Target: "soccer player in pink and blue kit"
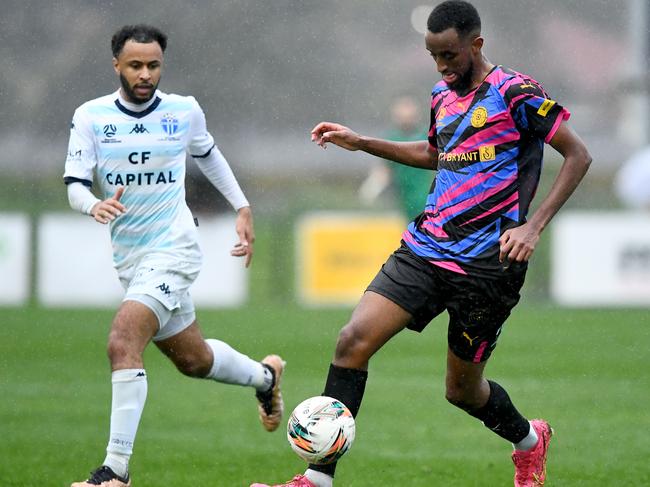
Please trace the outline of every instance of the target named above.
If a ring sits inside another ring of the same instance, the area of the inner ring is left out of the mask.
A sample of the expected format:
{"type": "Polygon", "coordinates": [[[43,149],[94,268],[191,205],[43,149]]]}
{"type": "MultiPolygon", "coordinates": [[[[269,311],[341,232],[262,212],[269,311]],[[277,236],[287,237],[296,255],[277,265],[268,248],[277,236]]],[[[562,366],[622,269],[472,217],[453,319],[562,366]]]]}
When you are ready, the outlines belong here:
{"type": "MultiPolygon", "coordinates": [[[[408,225],[399,248],[390,257],[365,292],[346,326],[341,330],[323,394],[341,400],[355,416],[359,410],[366,382],[369,359],[390,339],[405,328],[421,331],[434,317],[446,310],[449,314],[446,393],[448,401],[482,422],[486,427],[514,445],[515,487],[543,486],[548,446],[552,431],[546,420],[528,420],[516,409],[504,388],[482,375],[509,313],[518,301],[529,261],[543,229],[575,190],[592,160],[581,138],[568,126],[569,112],[550,97],[533,78],[492,63],[482,54],[481,22],[478,12],[469,2],[452,0],[439,4],[429,16],[425,44],[443,78],[432,90],[429,141],[395,142],[363,136],[337,123],[322,122],[312,130],[312,140],[324,148],[328,142],[349,150],[359,150],[406,165],[437,170],[436,178],[423,212],[408,225]],[[551,189],[529,220],[526,216],[540,179],[544,143],[550,144],[565,160],[551,189]]],[[[336,464],[320,466],[315,464],[283,485],[297,487],[332,487],[336,464]]]]}

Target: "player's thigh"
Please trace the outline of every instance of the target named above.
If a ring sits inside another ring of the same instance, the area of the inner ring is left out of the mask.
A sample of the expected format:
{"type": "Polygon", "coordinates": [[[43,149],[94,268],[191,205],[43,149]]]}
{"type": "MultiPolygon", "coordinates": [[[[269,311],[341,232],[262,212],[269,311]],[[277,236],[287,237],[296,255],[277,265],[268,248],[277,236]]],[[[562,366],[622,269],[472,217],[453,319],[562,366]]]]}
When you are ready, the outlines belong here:
{"type": "Polygon", "coordinates": [[[339,341],[343,342],[347,341],[356,343],[363,342],[365,347],[373,352],[379,349],[394,335],[405,328],[410,321],[412,315],[389,299],[372,291],[366,291],[362,297],[346,326],[342,329],[339,341]]]}
{"type": "Polygon", "coordinates": [[[393,302],[409,314],[410,318],[406,326],[412,330],[420,332],[425,328],[434,317],[444,311],[445,284],[440,278],[433,265],[425,260],[413,254],[406,246],[402,245],[389,258],[366,289],[381,295],[393,302]]]}
{"type": "Polygon", "coordinates": [[[194,267],[186,268],[182,266],[175,266],[173,261],[155,260],[146,260],[140,263],[129,279],[122,279],[126,289],[125,300],[131,300],[138,301],[147,306],[153,311],[158,320],[158,329],[153,339],[159,341],[175,335],[181,332],[195,321],[195,309],[189,292],[189,288],[195,280],[197,272],[194,267]]]}
{"type": "Polygon", "coordinates": [[[137,301],[125,300],[121,304],[112,322],[110,335],[112,339],[119,339],[127,342],[138,348],[144,348],[157,331],[158,325],[157,318],[150,308],[137,301]]]}
{"type": "Polygon", "coordinates": [[[121,304],[113,320],[108,341],[108,353],[113,369],[142,367],[142,353],[149,342],[158,330],[158,321],[156,316],[150,308],[137,301],[125,300],[121,304]]]}
{"type": "Polygon", "coordinates": [[[396,304],[383,296],[370,291],[366,291],[354,311],[350,320],[339,332],[333,363],[340,367],[367,370],[369,360],[390,338],[403,329],[410,320],[410,315],[396,304]]]}
{"type": "Polygon", "coordinates": [[[353,312],[349,321],[340,332],[335,355],[335,364],[348,367],[365,367],[369,358],[397,333],[415,323],[428,323],[432,317],[431,312],[432,290],[436,287],[430,269],[430,265],[413,255],[408,249],[401,247],[391,255],[372,281],[353,312]]]}

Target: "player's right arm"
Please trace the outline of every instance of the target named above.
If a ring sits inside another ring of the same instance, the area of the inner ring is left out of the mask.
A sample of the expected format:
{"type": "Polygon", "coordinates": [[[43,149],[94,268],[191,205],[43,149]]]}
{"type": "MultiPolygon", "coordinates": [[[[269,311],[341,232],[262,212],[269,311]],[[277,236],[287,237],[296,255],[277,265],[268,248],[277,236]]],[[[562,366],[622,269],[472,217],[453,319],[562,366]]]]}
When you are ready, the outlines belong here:
{"type": "Polygon", "coordinates": [[[347,127],[337,123],[321,122],[311,131],[311,140],[325,149],[328,142],[351,151],[361,150],[372,155],[409,166],[433,170],[437,169],[438,154],[436,149],[432,147],[427,140],[403,142],[392,141],[360,135],[347,127]]]}
{"type": "Polygon", "coordinates": [[[92,121],[82,106],[75,111],[71,127],[68,148],[68,153],[65,164],[64,181],[67,186],[68,197],[71,208],[85,214],[91,215],[98,222],[104,224],[108,223],[127,210],[119,201],[125,188],[118,188],[116,193],[103,201],[97,198],[91,191],[94,169],[97,164],[95,141],[92,128],[92,121]]]}
{"type": "Polygon", "coordinates": [[[117,217],[126,212],[126,208],[119,201],[124,191],[124,187],[119,187],[114,195],[102,201],[95,197],[87,186],[79,182],[72,182],[67,185],[68,198],[71,208],[91,216],[98,222],[104,224],[108,223],[117,217]]]}

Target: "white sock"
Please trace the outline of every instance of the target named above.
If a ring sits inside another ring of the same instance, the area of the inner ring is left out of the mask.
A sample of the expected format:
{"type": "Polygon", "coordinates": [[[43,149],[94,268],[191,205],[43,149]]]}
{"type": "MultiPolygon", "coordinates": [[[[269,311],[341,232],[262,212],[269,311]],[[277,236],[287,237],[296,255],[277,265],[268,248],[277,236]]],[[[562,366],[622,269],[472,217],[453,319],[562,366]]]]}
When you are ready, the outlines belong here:
{"type": "Polygon", "coordinates": [[[317,487],[332,487],[333,483],[333,477],[330,476],[322,472],[310,469],[307,469],[304,474],[307,479],[313,483],[317,487]]]}
{"type": "Polygon", "coordinates": [[[112,403],[109,440],[107,448],[107,455],[103,464],[108,466],[118,475],[124,477],[128,471],[128,462],[131,455],[137,430],[147,395],[147,382],[145,369],[124,369],[112,372],[112,403]]]}
{"type": "Polygon", "coordinates": [[[519,442],[513,445],[514,450],[524,451],[529,450],[537,444],[538,440],[538,436],[534,428],[531,423],[529,432],[527,436],[519,442]]]}
{"type": "Polygon", "coordinates": [[[266,391],[270,388],[272,381],[272,375],[270,371],[260,363],[237,351],[227,344],[221,341],[214,339],[207,339],[206,342],[213,352],[213,364],[209,374],[205,377],[223,383],[254,387],[259,391],[266,391]]]}

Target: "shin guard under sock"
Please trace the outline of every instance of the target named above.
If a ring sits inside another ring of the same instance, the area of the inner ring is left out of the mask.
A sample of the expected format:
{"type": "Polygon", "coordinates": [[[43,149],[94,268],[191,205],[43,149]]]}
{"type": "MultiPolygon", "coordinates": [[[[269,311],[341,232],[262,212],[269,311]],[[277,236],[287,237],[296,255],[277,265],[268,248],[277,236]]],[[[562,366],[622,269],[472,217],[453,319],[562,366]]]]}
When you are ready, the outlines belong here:
{"type": "Polygon", "coordinates": [[[529,421],[520,414],[511,401],[507,393],[498,383],[487,380],[490,386],[490,395],[486,404],[482,407],[473,411],[467,411],[470,415],[481,420],[486,427],[498,435],[514,444],[519,442],[526,437],[529,432],[530,426],[529,421]]]}

